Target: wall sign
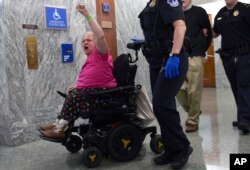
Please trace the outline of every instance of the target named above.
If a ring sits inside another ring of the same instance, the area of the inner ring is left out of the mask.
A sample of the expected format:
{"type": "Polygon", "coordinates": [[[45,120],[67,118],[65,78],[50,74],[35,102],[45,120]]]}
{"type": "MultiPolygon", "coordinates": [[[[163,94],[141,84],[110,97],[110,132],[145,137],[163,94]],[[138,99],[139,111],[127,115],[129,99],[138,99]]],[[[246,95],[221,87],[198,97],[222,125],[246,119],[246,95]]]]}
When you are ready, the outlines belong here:
{"type": "Polygon", "coordinates": [[[67,12],[66,8],[62,7],[46,6],[45,7],[45,21],[46,29],[52,29],[63,30],[67,30],[67,12]]]}
{"type": "Polygon", "coordinates": [[[73,44],[71,43],[65,43],[61,44],[61,51],[62,63],[68,63],[73,62],[74,58],[73,51],[73,44]]]}
{"type": "Polygon", "coordinates": [[[110,11],[110,4],[108,3],[103,3],[102,6],[104,14],[105,13],[109,13],[110,11]]]}

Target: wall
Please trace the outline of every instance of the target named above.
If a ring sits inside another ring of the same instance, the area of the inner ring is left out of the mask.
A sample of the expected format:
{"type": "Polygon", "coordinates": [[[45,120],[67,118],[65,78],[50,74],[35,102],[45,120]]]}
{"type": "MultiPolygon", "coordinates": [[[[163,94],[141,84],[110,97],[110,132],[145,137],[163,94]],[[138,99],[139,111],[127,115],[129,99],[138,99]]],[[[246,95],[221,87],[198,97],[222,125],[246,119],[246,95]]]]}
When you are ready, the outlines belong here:
{"type": "MultiPolygon", "coordinates": [[[[142,30],[141,30],[138,16],[140,12],[144,8],[148,1],[149,0],[128,0],[124,1],[122,0],[118,0],[120,1],[116,1],[116,20],[117,34],[118,54],[125,53],[131,53],[131,55],[134,55],[134,51],[133,51],[126,49],[126,44],[131,41],[130,39],[134,37],[144,38],[143,37],[142,30]]],[[[150,84],[149,75],[148,64],[145,59],[140,50],[138,54],[139,58],[138,63],[138,69],[136,77],[136,82],[144,85],[146,88],[150,96],[151,96],[150,84]]]]}
{"type": "Polygon", "coordinates": [[[4,40],[4,28],[3,23],[4,13],[4,5],[2,0],[0,0],[0,142],[5,143],[6,143],[10,140],[9,124],[8,120],[6,118],[9,112],[9,107],[8,100],[9,102],[8,91],[7,81],[6,72],[6,67],[5,58],[4,53],[5,55],[4,40]]]}

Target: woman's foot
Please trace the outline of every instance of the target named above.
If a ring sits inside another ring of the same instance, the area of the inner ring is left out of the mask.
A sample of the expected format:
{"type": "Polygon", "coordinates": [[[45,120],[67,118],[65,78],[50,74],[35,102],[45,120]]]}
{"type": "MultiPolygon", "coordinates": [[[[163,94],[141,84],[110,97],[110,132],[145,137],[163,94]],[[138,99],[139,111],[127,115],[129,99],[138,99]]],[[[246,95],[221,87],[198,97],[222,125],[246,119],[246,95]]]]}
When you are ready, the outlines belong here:
{"type": "Polygon", "coordinates": [[[46,124],[39,127],[39,130],[42,131],[46,131],[54,128],[55,127],[55,123],[48,123],[50,124],[46,124]]]}
{"type": "Polygon", "coordinates": [[[54,128],[44,131],[42,130],[40,131],[43,136],[48,138],[55,139],[64,138],[65,136],[65,131],[67,130],[69,121],[62,119],[57,123],[55,124],[54,128]]]}

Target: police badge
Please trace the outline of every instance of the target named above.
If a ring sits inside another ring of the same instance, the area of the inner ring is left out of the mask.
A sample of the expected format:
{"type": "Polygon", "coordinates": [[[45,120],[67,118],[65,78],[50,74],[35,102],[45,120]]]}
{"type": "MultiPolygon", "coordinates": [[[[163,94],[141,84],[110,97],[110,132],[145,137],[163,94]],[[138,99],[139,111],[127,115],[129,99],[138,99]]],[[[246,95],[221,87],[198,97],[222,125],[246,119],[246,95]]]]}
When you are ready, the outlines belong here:
{"type": "Polygon", "coordinates": [[[179,1],[177,0],[167,0],[167,5],[168,3],[171,7],[175,7],[179,6],[179,1]]]}
{"type": "Polygon", "coordinates": [[[237,10],[236,9],[233,13],[233,16],[238,16],[239,15],[239,11],[237,10]]]}

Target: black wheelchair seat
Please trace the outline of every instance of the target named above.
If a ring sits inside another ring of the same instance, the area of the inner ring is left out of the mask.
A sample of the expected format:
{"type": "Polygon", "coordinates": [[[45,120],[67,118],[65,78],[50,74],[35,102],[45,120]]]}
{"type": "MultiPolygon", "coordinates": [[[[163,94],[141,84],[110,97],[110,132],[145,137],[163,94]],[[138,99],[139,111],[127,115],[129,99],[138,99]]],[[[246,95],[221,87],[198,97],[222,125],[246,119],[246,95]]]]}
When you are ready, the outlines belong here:
{"type": "Polygon", "coordinates": [[[130,85],[134,85],[134,81],[136,73],[137,67],[137,65],[133,65],[129,63],[133,63],[132,58],[130,54],[121,54],[121,55],[117,57],[117,58],[114,62],[114,69],[113,73],[115,78],[116,78],[117,84],[118,87],[123,86],[130,85]]]}

